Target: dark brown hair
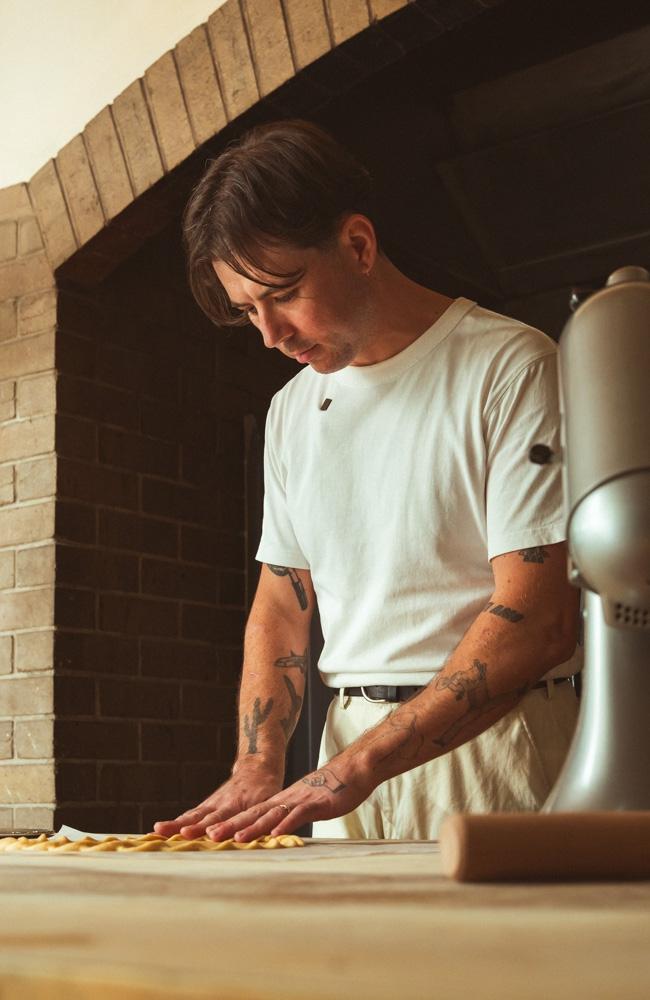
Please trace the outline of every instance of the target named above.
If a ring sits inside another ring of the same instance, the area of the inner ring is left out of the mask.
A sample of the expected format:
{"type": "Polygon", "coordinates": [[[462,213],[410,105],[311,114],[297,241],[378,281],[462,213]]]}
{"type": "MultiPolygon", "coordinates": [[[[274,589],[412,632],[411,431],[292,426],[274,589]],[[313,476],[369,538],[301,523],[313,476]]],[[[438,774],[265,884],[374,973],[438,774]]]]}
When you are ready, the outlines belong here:
{"type": "MultiPolygon", "coordinates": [[[[370,174],[351,154],[326,132],[308,121],[292,120],[262,125],[251,130],[209,164],[202,178],[193,191],[184,213],[183,230],[190,286],[197,303],[216,325],[241,325],[248,322],[247,318],[234,310],[212,267],[212,261],[221,260],[244,276],[259,281],[259,271],[278,280],[277,287],[285,287],[300,275],[273,272],[262,266],[264,251],[284,246],[295,248],[324,247],[336,236],[340,222],[348,213],[366,212],[371,186],[370,174]]],[[[261,283],[275,286],[273,280],[261,283]]]]}

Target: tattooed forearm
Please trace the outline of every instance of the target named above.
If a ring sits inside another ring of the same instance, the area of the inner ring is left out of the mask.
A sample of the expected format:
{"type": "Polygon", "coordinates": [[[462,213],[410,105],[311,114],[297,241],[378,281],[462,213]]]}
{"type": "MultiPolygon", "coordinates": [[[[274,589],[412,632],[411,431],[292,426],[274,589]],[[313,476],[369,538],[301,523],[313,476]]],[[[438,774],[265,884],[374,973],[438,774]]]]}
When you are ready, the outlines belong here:
{"type": "Polygon", "coordinates": [[[263,710],[261,707],[261,700],[258,696],[255,700],[251,719],[248,714],[244,717],[243,729],[249,741],[249,745],[247,751],[248,754],[254,754],[258,752],[257,739],[259,727],[264,723],[269,716],[274,703],[273,698],[269,698],[263,710]]]}
{"type": "Polygon", "coordinates": [[[285,675],[283,679],[288,691],[290,698],[289,716],[280,720],[280,725],[282,726],[287,743],[293,732],[302,704],[302,697],[298,694],[294,685],[289,677],[285,675]]]}
{"type": "Polygon", "coordinates": [[[460,701],[467,696],[467,710],[437,737],[431,742],[444,748],[454,741],[463,730],[473,725],[480,717],[498,707],[502,707],[507,704],[510,709],[527,691],[526,685],[515,691],[490,697],[487,684],[487,664],[475,659],[470,669],[456,672],[450,676],[442,675],[436,678],[435,687],[440,690],[448,689],[454,692],[456,700],[460,701]]]}
{"type": "Polygon", "coordinates": [[[518,554],[522,557],[523,562],[543,564],[546,559],[550,557],[548,550],[542,547],[533,547],[522,550],[518,550],[518,554]]]}
{"type": "MultiPolygon", "coordinates": [[[[386,724],[395,732],[403,734],[398,743],[388,752],[378,759],[372,769],[376,770],[379,765],[394,757],[401,760],[411,761],[416,759],[424,742],[424,737],[418,733],[417,729],[415,712],[396,712],[387,717],[386,724]],[[406,750],[410,743],[410,750],[406,750]]],[[[367,741],[369,745],[391,737],[391,733],[387,732],[367,741]]]]}
{"type": "Polygon", "coordinates": [[[515,623],[523,620],[524,616],[523,614],[511,608],[499,604],[495,604],[492,602],[488,602],[484,610],[485,611],[509,621],[515,623]]]}
{"type": "Polygon", "coordinates": [[[295,569],[275,565],[267,564],[270,571],[278,576],[288,576],[291,582],[300,606],[303,611],[307,610],[308,602],[306,591],[295,569]]]}
{"type": "Polygon", "coordinates": [[[305,651],[302,655],[295,653],[292,649],[288,657],[282,657],[276,660],[274,665],[279,668],[286,668],[297,667],[303,676],[305,676],[307,671],[307,662],[309,647],[306,647],[305,651]]]}
{"type": "Polygon", "coordinates": [[[312,787],[323,787],[333,793],[339,792],[346,788],[346,784],[342,783],[333,770],[327,766],[302,779],[302,782],[312,787]]]}

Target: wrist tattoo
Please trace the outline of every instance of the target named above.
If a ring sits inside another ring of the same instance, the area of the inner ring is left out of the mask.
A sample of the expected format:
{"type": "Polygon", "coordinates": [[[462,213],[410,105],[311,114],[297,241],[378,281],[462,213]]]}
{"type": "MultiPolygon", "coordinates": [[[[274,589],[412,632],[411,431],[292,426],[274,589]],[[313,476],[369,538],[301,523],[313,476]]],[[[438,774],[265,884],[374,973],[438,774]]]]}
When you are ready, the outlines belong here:
{"type": "Polygon", "coordinates": [[[248,754],[254,754],[258,752],[257,739],[259,727],[264,723],[269,716],[274,703],[273,698],[269,698],[263,710],[261,707],[261,700],[258,696],[255,700],[251,719],[247,713],[245,716],[243,726],[244,731],[249,741],[249,745],[247,751],[248,754]]]}
{"type": "Polygon", "coordinates": [[[497,616],[514,623],[518,622],[524,619],[525,616],[521,613],[511,608],[499,604],[495,604],[489,601],[483,611],[497,616]]]}
{"type": "Polygon", "coordinates": [[[283,679],[288,691],[290,698],[289,716],[280,720],[280,725],[282,726],[287,742],[288,742],[293,732],[302,704],[303,698],[297,694],[296,688],[289,677],[285,675],[283,679]]]}
{"type": "Polygon", "coordinates": [[[322,787],[333,793],[337,793],[346,788],[345,784],[341,782],[333,770],[328,767],[324,767],[309,775],[303,778],[302,782],[312,787],[322,787]]]}
{"type": "Polygon", "coordinates": [[[446,748],[466,729],[470,729],[467,739],[474,735],[472,728],[480,717],[496,708],[507,706],[506,711],[510,710],[528,690],[527,684],[513,692],[507,692],[500,695],[490,696],[487,684],[487,664],[475,659],[471,667],[463,671],[457,671],[449,676],[442,675],[436,678],[435,687],[440,690],[448,689],[454,692],[457,702],[466,698],[467,708],[459,718],[449,726],[436,738],[432,742],[442,748],[446,748]]]}
{"type": "Polygon", "coordinates": [[[279,658],[275,661],[274,665],[279,668],[289,668],[294,667],[298,668],[303,676],[305,676],[307,671],[307,665],[309,646],[307,646],[304,653],[302,655],[295,653],[292,649],[289,656],[279,658]]]}
{"type": "MultiPolygon", "coordinates": [[[[424,742],[424,737],[417,732],[416,712],[401,712],[395,711],[384,720],[387,726],[393,733],[386,731],[369,739],[368,746],[388,738],[394,738],[393,734],[396,732],[402,734],[402,737],[394,748],[378,759],[372,770],[376,770],[379,765],[394,757],[400,760],[411,761],[416,759],[424,742]],[[412,745],[407,752],[408,744],[412,745]]],[[[380,723],[378,729],[383,727],[383,723],[380,723]]]]}
{"type": "Polygon", "coordinates": [[[307,610],[308,602],[306,591],[295,569],[271,564],[267,564],[270,571],[279,577],[288,576],[290,580],[297,598],[300,607],[303,611],[307,610]]]}
{"type": "Polygon", "coordinates": [[[523,550],[519,550],[518,553],[522,558],[523,562],[530,563],[536,563],[540,564],[544,563],[546,559],[550,557],[548,550],[542,547],[532,547],[523,550]]]}

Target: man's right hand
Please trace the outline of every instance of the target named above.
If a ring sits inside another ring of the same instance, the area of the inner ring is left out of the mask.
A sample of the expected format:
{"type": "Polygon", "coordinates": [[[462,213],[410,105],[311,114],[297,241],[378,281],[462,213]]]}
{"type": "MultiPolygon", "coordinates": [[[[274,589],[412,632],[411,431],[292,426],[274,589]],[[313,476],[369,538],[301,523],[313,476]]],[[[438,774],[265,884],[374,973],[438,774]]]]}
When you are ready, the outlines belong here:
{"type": "Polygon", "coordinates": [[[283,781],[275,770],[267,770],[257,764],[253,766],[243,766],[236,770],[232,777],[196,807],[181,814],[173,820],[155,822],[154,831],[158,834],[167,837],[179,833],[188,839],[193,839],[204,835],[207,827],[218,822],[224,821],[278,793],[282,789],[283,781]]]}

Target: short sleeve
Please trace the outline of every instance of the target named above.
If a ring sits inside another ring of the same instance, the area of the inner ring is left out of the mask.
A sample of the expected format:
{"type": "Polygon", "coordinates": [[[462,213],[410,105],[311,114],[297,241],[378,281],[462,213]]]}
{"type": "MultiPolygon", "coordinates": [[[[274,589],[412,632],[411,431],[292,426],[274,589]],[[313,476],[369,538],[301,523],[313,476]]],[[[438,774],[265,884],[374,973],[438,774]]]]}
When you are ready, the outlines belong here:
{"type": "Polygon", "coordinates": [[[515,375],[488,410],[485,420],[485,438],[487,457],[486,507],[488,554],[489,559],[509,551],[559,542],[566,538],[560,462],[538,465],[531,462],[528,457],[531,446],[537,443],[547,444],[557,457],[560,453],[559,408],[556,354],[548,354],[529,363],[515,375]]]}
{"type": "Polygon", "coordinates": [[[274,421],[274,411],[272,407],[267,418],[264,454],[264,496],[262,536],[256,556],[257,560],[263,563],[301,569],[309,569],[309,565],[296,539],[287,503],[286,490],[286,469],[279,455],[278,440],[278,429],[274,421]]]}

